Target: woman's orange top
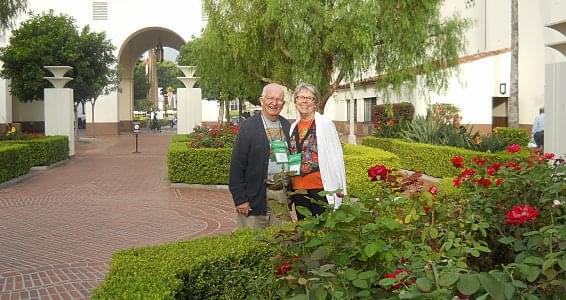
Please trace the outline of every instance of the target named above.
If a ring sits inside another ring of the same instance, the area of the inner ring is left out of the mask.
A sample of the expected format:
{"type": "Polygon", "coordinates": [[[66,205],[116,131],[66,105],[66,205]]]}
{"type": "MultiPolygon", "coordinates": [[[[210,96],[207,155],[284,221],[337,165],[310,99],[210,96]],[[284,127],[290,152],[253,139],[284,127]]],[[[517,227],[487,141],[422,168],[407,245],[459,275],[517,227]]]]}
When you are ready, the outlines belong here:
{"type": "MultiPolygon", "coordinates": [[[[301,189],[305,190],[310,189],[322,189],[323,187],[322,180],[319,172],[315,172],[300,176],[292,176],[292,185],[294,190],[301,189]]],[[[314,121],[314,119],[310,119],[312,120],[302,121],[302,120],[298,122],[298,131],[299,139],[301,140],[303,139],[314,121]]],[[[313,152],[313,157],[315,154],[313,152]]]]}

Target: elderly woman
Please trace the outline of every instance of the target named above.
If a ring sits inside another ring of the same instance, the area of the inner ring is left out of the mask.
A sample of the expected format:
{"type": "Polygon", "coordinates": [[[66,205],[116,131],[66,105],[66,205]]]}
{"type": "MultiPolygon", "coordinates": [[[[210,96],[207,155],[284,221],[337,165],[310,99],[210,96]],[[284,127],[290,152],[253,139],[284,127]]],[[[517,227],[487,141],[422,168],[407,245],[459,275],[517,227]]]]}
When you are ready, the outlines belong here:
{"type": "MultiPolygon", "coordinates": [[[[317,194],[322,191],[335,192],[340,189],[342,193],[346,193],[345,171],[342,148],[337,131],[333,122],[316,111],[318,100],[318,90],[312,85],[305,83],[300,83],[294,91],[294,101],[298,114],[298,118],[290,127],[290,155],[301,154],[298,175],[292,177],[292,188],[294,192],[291,198],[291,207],[302,206],[310,210],[313,215],[320,215],[324,210],[324,206],[316,203],[310,199],[316,199],[336,207],[340,206],[341,198],[334,192],[325,197],[317,194]]],[[[298,219],[304,219],[303,215],[297,214],[298,219]]]]}

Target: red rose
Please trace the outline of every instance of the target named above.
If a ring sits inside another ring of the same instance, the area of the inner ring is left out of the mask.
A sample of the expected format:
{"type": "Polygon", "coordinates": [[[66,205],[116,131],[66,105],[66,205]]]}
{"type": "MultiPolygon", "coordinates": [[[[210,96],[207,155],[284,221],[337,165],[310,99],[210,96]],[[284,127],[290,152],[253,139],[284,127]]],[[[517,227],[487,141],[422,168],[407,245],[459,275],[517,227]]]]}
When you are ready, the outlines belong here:
{"type": "Polygon", "coordinates": [[[474,157],[472,160],[474,164],[475,164],[480,167],[484,166],[487,161],[488,160],[480,157],[474,157]]]}
{"type": "Polygon", "coordinates": [[[463,182],[462,177],[458,176],[453,179],[453,186],[457,188],[459,188],[461,186],[462,182],[463,182]]]}
{"type": "Polygon", "coordinates": [[[426,215],[427,214],[430,212],[431,208],[427,206],[424,206],[423,209],[426,215]]]}
{"type": "Polygon", "coordinates": [[[505,182],[506,181],[502,178],[498,178],[495,183],[497,187],[498,186],[499,186],[505,182]]]}
{"type": "Polygon", "coordinates": [[[287,272],[291,270],[292,268],[291,263],[290,261],[286,261],[283,263],[278,267],[277,266],[276,274],[279,276],[283,276],[287,274],[287,272]]]}
{"type": "Polygon", "coordinates": [[[516,153],[520,151],[521,149],[520,145],[516,144],[512,144],[507,147],[507,151],[510,153],[516,153]]]}
{"type": "Polygon", "coordinates": [[[537,209],[527,204],[523,205],[519,205],[513,206],[511,210],[506,214],[507,219],[506,220],[506,224],[513,225],[519,225],[524,223],[527,221],[532,221],[538,217],[539,213],[537,209]]]}
{"type": "Polygon", "coordinates": [[[550,160],[554,158],[555,154],[551,153],[544,153],[544,158],[550,160]]]}
{"type": "Polygon", "coordinates": [[[510,161],[506,163],[505,166],[511,169],[515,169],[513,170],[517,171],[521,170],[521,167],[519,163],[512,161],[510,161]]]}
{"type": "Polygon", "coordinates": [[[454,166],[458,168],[463,168],[464,166],[464,159],[460,156],[457,155],[452,157],[451,161],[454,166]]]}
{"type": "Polygon", "coordinates": [[[490,186],[492,181],[487,178],[482,178],[476,181],[476,183],[480,186],[486,187],[486,188],[490,186]]]}
{"type": "MultiPolygon", "coordinates": [[[[384,275],[384,279],[385,278],[397,279],[397,277],[399,274],[406,273],[407,275],[411,273],[407,270],[402,268],[399,268],[394,271],[395,272],[389,273],[384,275]]],[[[405,279],[404,278],[401,282],[392,286],[394,289],[398,289],[399,288],[405,283],[405,279]]]]}
{"type": "Polygon", "coordinates": [[[477,172],[473,169],[465,169],[461,174],[460,176],[463,177],[467,178],[472,176],[477,172]]]}
{"type": "Polygon", "coordinates": [[[438,193],[438,188],[435,186],[431,186],[428,191],[432,194],[435,195],[438,193]]]}
{"type": "Polygon", "coordinates": [[[387,179],[389,172],[389,171],[385,166],[381,165],[377,165],[368,169],[368,175],[371,179],[371,181],[382,180],[383,180],[387,179]]]}

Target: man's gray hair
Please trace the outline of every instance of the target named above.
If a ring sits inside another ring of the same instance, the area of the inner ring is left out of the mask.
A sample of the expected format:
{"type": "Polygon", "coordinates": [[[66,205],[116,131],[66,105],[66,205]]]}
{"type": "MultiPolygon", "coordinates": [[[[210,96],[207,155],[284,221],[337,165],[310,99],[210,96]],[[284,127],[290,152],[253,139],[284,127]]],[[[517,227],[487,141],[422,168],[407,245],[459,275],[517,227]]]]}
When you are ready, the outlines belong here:
{"type": "Polygon", "coordinates": [[[315,86],[308,83],[306,83],[302,82],[304,83],[299,83],[295,89],[293,94],[293,98],[295,101],[295,99],[301,91],[305,90],[311,93],[315,98],[315,102],[318,102],[319,96],[319,94],[318,90],[315,86]]]}
{"type": "Polygon", "coordinates": [[[265,85],[262,91],[262,97],[264,97],[267,93],[269,91],[275,89],[279,89],[284,95],[284,88],[280,84],[274,83],[270,83],[266,85],[265,85]]]}

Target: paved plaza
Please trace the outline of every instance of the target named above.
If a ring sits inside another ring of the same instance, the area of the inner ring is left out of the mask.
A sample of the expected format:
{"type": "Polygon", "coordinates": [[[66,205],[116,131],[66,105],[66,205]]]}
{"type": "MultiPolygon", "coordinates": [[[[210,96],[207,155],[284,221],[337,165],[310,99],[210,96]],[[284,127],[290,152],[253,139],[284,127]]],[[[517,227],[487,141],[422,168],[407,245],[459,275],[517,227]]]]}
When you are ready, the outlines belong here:
{"type": "Polygon", "coordinates": [[[157,134],[148,132],[140,135],[139,148],[142,154],[132,154],[135,148],[134,136],[104,137],[87,142],[83,139],[77,143],[77,155],[63,165],[43,171],[35,171],[21,182],[0,189],[0,300],[11,299],[88,299],[92,289],[102,281],[108,270],[112,253],[120,249],[157,244],[232,231],[235,227],[235,215],[229,192],[225,190],[206,190],[171,187],[167,179],[166,154],[172,132],[157,134]]]}

